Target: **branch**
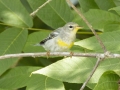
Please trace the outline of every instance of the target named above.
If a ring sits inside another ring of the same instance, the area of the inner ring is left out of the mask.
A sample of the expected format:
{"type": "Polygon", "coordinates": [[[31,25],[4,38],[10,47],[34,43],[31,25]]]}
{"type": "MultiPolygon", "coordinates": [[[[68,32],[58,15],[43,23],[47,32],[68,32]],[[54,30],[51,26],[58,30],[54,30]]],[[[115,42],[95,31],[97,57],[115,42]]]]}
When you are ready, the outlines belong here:
{"type": "MultiPolygon", "coordinates": [[[[8,54],[1,56],[0,55],[0,60],[3,59],[11,58],[22,57],[39,57],[48,56],[48,54],[45,52],[42,52],[38,53],[26,53],[12,54],[8,54]]],[[[99,57],[104,58],[102,57],[109,58],[120,58],[120,54],[109,54],[95,53],[73,53],[72,56],[81,57],[96,57],[94,58],[99,57]]],[[[71,53],[69,52],[51,52],[50,54],[49,52],[49,56],[71,56],[71,53]]]]}
{"type": "Polygon", "coordinates": [[[104,51],[105,52],[107,52],[106,48],[103,43],[101,39],[99,37],[95,31],[92,27],[92,26],[82,14],[71,2],[70,0],[66,0],[69,5],[77,12],[75,13],[79,13],[78,14],[83,20],[91,30],[97,39],[99,43],[104,51]]]}
{"type": "Polygon", "coordinates": [[[43,4],[30,14],[30,16],[34,17],[38,11],[48,3],[53,0],[48,0],[43,4]]]}
{"type": "Polygon", "coordinates": [[[84,90],[85,87],[93,75],[100,63],[104,58],[98,57],[98,59],[90,75],[89,76],[80,89],[80,90],[84,90]]]}

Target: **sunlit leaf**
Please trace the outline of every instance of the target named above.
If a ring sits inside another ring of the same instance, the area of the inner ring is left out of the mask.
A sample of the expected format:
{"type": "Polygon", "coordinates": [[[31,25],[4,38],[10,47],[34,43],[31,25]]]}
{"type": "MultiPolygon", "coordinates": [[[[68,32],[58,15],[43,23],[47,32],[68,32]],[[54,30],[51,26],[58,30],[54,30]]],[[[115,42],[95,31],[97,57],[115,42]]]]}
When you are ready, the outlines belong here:
{"type": "Polygon", "coordinates": [[[12,1],[8,0],[0,0],[0,21],[1,21],[11,26],[24,27],[32,27],[32,19],[27,11],[23,6],[20,1],[21,0],[10,0],[12,1]]]}
{"type": "Polygon", "coordinates": [[[92,90],[118,90],[118,82],[120,78],[117,74],[111,71],[107,71],[109,72],[105,72],[100,78],[98,83],[94,89],[92,90]]]}
{"type": "MultiPolygon", "coordinates": [[[[105,46],[106,46],[107,50],[112,51],[110,52],[120,51],[120,42],[119,38],[120,34],[120,30],[116,31],[104,33],[100,35],[99,35],[101,39],[105,46]]],[[[98,41],[95,36],[90,38],[89,38],[76,42],[75,45],[78,45],[85,48],[96,51],[97,52],[103,51],[98,41]]]]}
{"type": "MultiPolygon", "coordinates": [[[[52,78],[66,82],[73,83],[82,83],[87,79],[90,74],[90,73],[92,70],[97,60],[96,58],[83,58],[74,57],[70,58],[66,58],[50,65],[46,67],[33,72],[31,73],[36,74],[40,74],[45,75],[52,78]]],[[[108,59],[104,60],[104,62],[102,62],[94,74],[89,83],[97,83],[100,77],[105,71],[110,70],[118,70],[120,69],[119,64],[120,66],[120,60],[118,59],[108,59]]]]}
{"type": "Polygon", "coordinates": [[[31,78],[30,82],[28,83],[27,88],[26,90],[65,90],[64,87],[63,83],[61,81],[57,80],[55,80],[51,78],[41,75],[32,75],[31,78]]]}
{"type": "MultiPolygon", "coordinates": [[[[0,51],[0,55],[9,54],[16,53],[20,53],[22,50],[24,46],[27,39],[27,37],[28,31],[25,29],[11,28],[6,30],[0,34],[0,47],[1,47],[0,51]]],[[[17,63],[18,58],[12,58],[8,59],[0,60],[0,75],[4,72],[14,64],[15,64],[16,61],[17,63]]]]}

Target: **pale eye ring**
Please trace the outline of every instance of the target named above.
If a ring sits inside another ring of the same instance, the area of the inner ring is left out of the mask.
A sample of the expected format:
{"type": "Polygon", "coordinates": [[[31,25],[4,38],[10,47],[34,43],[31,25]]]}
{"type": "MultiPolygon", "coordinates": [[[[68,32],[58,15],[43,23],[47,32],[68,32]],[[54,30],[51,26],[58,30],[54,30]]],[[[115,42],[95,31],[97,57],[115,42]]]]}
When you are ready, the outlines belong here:
{"type": "Polygon", "coordinates": [[[74,27],[70,25],[69,28],[73,28],[74,27]]]}

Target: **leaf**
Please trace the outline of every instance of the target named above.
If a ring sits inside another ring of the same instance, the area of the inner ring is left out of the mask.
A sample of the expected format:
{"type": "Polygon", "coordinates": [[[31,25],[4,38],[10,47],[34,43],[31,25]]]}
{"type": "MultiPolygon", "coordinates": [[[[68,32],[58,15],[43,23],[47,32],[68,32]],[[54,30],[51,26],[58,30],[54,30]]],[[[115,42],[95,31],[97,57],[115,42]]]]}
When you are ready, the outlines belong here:
{"type": "Polygon", "coordinates": [[[116,6],[120,6],[120,0],[113,0],[116,6]]]}
{"type": "MultiPolygon", "coordinates": [[[[118,31],[116,31],[104,33],[98,36],[101,38],[101,39],[103,43],[106,47],[107,50],[111,52],[113,52],[120,51],[120,42],[119,38],[120,34],[120,30],[118,31]]],[[[85,48],[90,50],[94,50],[95,52],[99,52],[103,51],[100,45],[95,36],[93,37],[92,37],[76,42],[75,41],[75,45],[77,45],[85,48]]]]}
{"type": "Polygon", "coordinates": [[[88,87],[92,90],[93,90],[97,83],[89,83],[88,81],[87,87],[88,87]]]}
{"type": "Polygon", "coordinates": [[[114,72],[112,71],[108,71],[104,73],[100,78],[98,83],[94,89],[92,90],[118,90],[118,82],[120,77],[114,72]]]}
{"type": "MultiPolygon", "coordinates": [[[[90,23],[94,29],[97,29],[103,31],[103,28],[105,27],[106,23],[107,25],[112,23],[112,24],[116,23],[114,24],[119,24],[120,22],[120,17],[110,12],[104,11],[102,10],[92,9],[88,11],[89,12],[84,13],[84,15],[86,18],[90,23]]],[[[89,29],[88,28],[84,21],[83,21],[78,17],[73,21],[79,23],[79,25],[85,28],[85,29],[89,29]]]]}
{"type": "MultiPolygon", "coordinates": [[[[72,21],[74,17],[72,12],[68,6],[65,0],[53,0],[39,10],[37,14],[38,17],[45,23],[49,26],[55,29],[59,27],[64,25],[65,23],[70,22],[72,21]]],[[[46,0],[33,0],[35,1],[31,0],[28,0],[29,3],[33,10],[33,11],[35,10],[46,2],[46,0]]]]}
{"type": "Polygon", "coordinates": [[[114,0],[95,0],[95,1],[99,7],[99,8],[107,11],[107,10],[116,6],[114,2],[114,0]],[[104,3],[103,4],[103,2],[104,2],[104,3]]]}
{"type": "Polygon", "coordinates": [[[32,13],[32,10],[28,2],[26,1],[28,0],[20,0],[23,5],[29,13],[29,14],[32,13]]]}
{"type": "MultiPolygon", "coordinates": [[[[0,88],[0,90],[11,90],[11,89],[2,89],[0,88]]],[[[13,90],[13,89],[12,90],[13,90]]]]}
{"type": "Polygon", "coordinates": [[[23,50],[25,52],[41,52],[46,50],[41,46],[36,46],[36,44],[40,43],[40,41],[44,39],[48,36],[50,32],[49,31],[45,31],[41,30],[43,31],[35,32],[33,33],[28,36],[27,42],[23,50]]]}
{"type": "Polygon", "coordinates": [[[71,58],[66,58],[50,65],[42,69],[32,72],[34,74],[40,74],[45,75],[54,79],[60,80],[61,81],[73,83],[81,83],[86,77],[86,75],[88,75],[90,69],[92,69],[89,67],[93,66],[94,60],[93,63],[89,63],[89,59],[87,63],[88,63],[88,64],[87,68],[84,62],[84,58],[79,58],[73,57],[71,58]],[[83,75],[84,73],[84,77],[80,77],[83,75]]]}
{"type": "MultiPolygon", "coordinates": [[[[11,28],[10,28],[6,30],[0,34],[0,47],[1,47],[0,51],[0,55],[10,54],[15,53],[13,54],[17,53],[20,53],[22,50],[24,46],[27,39],[27,37],[28,31],[25,29],[11,28]]],[[[13,65],[16,61],[17,63],[18,58],[12,58],[8,59],[0,60],[0,75],[13,65]]]]}
{"type": "Polygon", "coordinates": [[[104,31],[107,32],[115,31],[120,30],[120,24],[116,24],[114,23],[112,24],[106,24],[104,28],[104,31]]]}
{"type": "Polygon", "coordinates": [[[91,9],[99,9],[99,8],[95,2],[94,0],[79,0],[80,5],[84,13],[85,12],[86,12],[90,10],[91,9]]]}
{"type": "Polygon", "coordinates": [[[115,70],[115,73],[120,76],[120,70],[118,69],[119,70],[115,70]]]}
{"type": "Polygon", "coordinates": [[[115,10],[120,16],[120,6],[117,6],[119,7],[115,7],[108,10],[115,10]]]}
{"type": "Polygon", "coordinates": [[[27,66],[23,66],[21,67],[17,67],[12,69],[5,74],[0,80],[0,87],[4,89],[15,89],[20,88],[26,86],[30,78],[31,77],[29,77],[31,72],[38,69],[39,68],[41,67],[33,67],[27,66]]]}
{"type": "MultiPolygon", "coordinates": [[[[57,80],[59,80],[63,82],[76,83],[81,83],[85,82],[86,78],[87,79],[91,72],[96,62],[96,58],[91,58],[77,57],[73,57],[71,58],[66,58],[50,65],[46,67],[33,72],[31,73],[34,74],[41,74],[57,80]]],[[[101,75],[106,71],[111,70],[115,71],[116,70],[120,70],[119,64],[120,66],[120,60],[118,59],[105,59],[104,62],[101,62],[100,66],[99,66],[89,82],[90,83],[97,83],[101,75]]]]}
{"type": "Polygon", "coordinates": [[[63,83],[61,81],[55,80],[51,78],[41,75],[32,75],[31,79],[27,86],[27,89],[25,90],[65,90],[64,87],[63,83]]]}
{"type": "Polygon", "coordinates": [[[20,1],[21,0],[10,0],[12,1],[8,0],[0,0],[0,21],[4,22],[5,23],[11,25],[9,26],[13,25],[11,26],[24,27],[32,27],[32,19],[27,11],[23,6],[20,1]]]}

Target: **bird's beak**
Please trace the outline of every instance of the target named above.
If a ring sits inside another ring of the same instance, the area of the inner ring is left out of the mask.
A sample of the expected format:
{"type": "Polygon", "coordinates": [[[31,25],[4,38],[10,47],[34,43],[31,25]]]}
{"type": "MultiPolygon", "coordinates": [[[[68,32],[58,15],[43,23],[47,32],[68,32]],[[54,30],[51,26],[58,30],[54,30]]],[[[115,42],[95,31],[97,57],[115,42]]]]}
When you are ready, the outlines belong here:
{"type": "Polygon", "coordinates": [[[82,27],[77,26],[76,28],[77,30],[82,29],[84,28],[82,27]]]}
{"type": "Polygon", "coordinates": [[[83,28],[83,27],[76,26],[74,30],[75,33],[79,30],[83,28]]]}

